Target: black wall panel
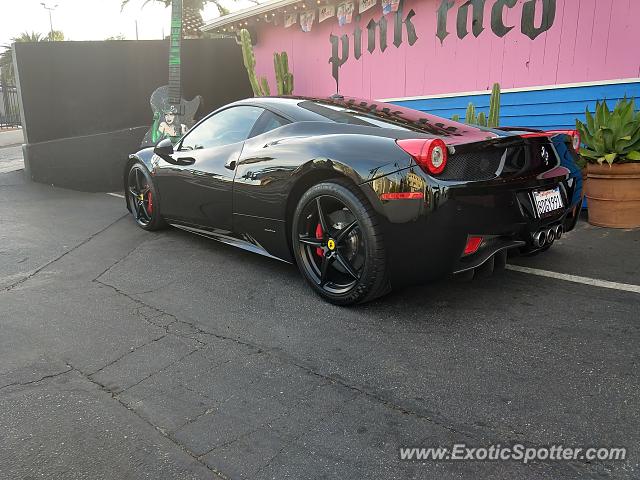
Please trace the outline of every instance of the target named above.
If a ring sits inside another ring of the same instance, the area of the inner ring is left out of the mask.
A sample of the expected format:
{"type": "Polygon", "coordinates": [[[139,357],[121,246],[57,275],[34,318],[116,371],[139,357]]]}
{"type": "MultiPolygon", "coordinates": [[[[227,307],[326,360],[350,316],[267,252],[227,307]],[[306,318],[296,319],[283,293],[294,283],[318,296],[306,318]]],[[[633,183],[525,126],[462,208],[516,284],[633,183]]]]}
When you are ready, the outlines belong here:
{"type": "MultiPolygon", "coordinates": [[[[109,41],[105,42],[64,42],[20,43],[15,45],[25,129],[27,164],[32,153],[34,162],[26,168],[34,180],[47,178],[47,182],[78,189],[110,189],[119,184],[123,166],[122,145],[139,145],[144,134],[137,139],[142,127],[148,127],[153,120],[148,98],[154,90],[168,82],[168,41],[109,41]],[[108,132],[118,132],[111,155],[109,142],[104,141],[108,132]],[[77,178],[79,172],[67,169],[78,163],[86,178],[77,178]],[[113,162],[113,167],[102,165],[91,168],[91,162],[113,162]],[[92,148],[108,149],[92,156],[92,148]],[[132,137],[123,143],[123,135],[132,137]],[[96,178],[90,178],[92,170],[96,172],[96,178]]],[[[182,65],[183,98],[190,99],[200,94],[203,98],[200,116],[224,104],[252,95],[239,46],[231,39],[187,40],[183,42],[182,65]]]]}

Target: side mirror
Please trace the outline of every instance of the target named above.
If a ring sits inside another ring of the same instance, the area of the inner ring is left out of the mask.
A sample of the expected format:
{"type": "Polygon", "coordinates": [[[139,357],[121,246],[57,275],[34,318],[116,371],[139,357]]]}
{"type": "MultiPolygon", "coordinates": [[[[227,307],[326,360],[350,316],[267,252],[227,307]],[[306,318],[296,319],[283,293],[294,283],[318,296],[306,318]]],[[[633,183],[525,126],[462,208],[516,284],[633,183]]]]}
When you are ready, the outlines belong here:
{"type": "Polygon", "coordinates": [[[195,163],[195,159],[190,157],[174,158],[173,155],[175,153],[173,144],[169,138],[160,141],[154,148],[154,153],[160,157],[167,162],[176,165],[186,166],[195,163]]]}
{"type": "Polygon", "coordinates": [[[171,156],[174,152],[173,144],[170,139],[166,138],[159,142],[154,148],[154,153],[160,157],[167,162],[174,163],[174,159],[171,156]]]}

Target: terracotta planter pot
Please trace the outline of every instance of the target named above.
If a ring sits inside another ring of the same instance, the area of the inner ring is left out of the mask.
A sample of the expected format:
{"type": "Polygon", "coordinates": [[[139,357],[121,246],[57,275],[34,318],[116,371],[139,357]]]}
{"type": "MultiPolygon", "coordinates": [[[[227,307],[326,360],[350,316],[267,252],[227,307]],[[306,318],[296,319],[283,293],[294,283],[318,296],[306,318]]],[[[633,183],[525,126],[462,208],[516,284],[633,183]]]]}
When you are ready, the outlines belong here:
{"type": "Polygon", "coordinates": [[[605,165],[590,164],[587,166],[588,178],[586,189],[589,223],[599,226],[617,228],[640,228],[640,162],[623,164],[605,165]]]}

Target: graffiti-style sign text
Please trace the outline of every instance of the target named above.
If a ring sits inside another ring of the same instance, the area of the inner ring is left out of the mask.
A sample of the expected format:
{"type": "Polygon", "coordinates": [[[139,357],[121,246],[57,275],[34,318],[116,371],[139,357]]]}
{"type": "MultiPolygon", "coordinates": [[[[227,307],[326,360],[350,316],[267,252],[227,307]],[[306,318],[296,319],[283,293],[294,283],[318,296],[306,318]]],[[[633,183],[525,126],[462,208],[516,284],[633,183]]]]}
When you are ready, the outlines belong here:
{"type": "MultiPolygon", "coordinates": [[[[527,0],[523,6],[521,21],[521,32],[533,40],[537,37],[551,28],[555,20],[556,8],[556,0],[527,0]],[[535,25],[536,8],[537,3],[542,3],[542,18],[540,26],[535,25]]],[[[484,11],[487,0],[468,0],[458,8],[456,27],[458,38],[463,39],[469,34],[468,29],[469,13],[472,9],[472,33],[477,38],[484,30],[484,11]]],[[[517,0],[496,0],[491,10],[491,29],[496,36],[503,37],[516,26],[505,25],[504,18],[505,10],[516,7],[517,0]]],[[[454,6],[454,0],[442,0],[437,12],[437,31],[436,35],[442,43],[449,34],[447,30],[447,21],[449,12],[454,6]]]]}
{"type": "MultiPolygon", "coordinates": [[[[393,15],[393,44],[396,48],[400,47],[403,41],[403,30],[407,31],[407,41],[410,46],[414,44],[418,39],[415,27],[411,21],[415,14],[414,10],[410,10],[404,18],[403,7],[404,1],[401,0],[398,9],[393,15]]],[[[332,55],[328,62],[332,64],[332,75],[338,85],[339,79],[339,68],[349,59],[350,41],[349,36],[345,34],[340,37],[332,34],[330,40],[332,47],[332,55]]],[[[388,25],[387,18],[383,15],[377,22],[371,19],[367,25],[367,50],[372,54],[376,48],[376,33],[378,33],[380,51],[384,52],[387,48],[387,33],[388,25]]],[[[359,59],[362,55],[362,30],[357,23],[353,33],[353,52],[355,59],[359,59]]]]}
{"type": "MultiPolygon", "coordinates": [[[[492,33],[501,38],[507,35],[516,25],[506,25],[504,18],[506,11],[515,7],[519,0],[467,0],[457,8],[456,29],[458,38],[462,40],[472,33],[477,38],[485,31],[484,13],[487,2],[492,1],[490,25],[492,33]],[[471,15],[471,33],[469,30],[469,19],[471,15]]],[[[556,0],[526,0],[523,5],[520,26],[521,33],[534,40],[553,26],[556,13],[556,0]],[[542,8],[540,25],[536,25],[536,11],[541,3],[542,8]]],[[[419,38],[412,20],[416,13],[412,8],[404,17],[404,0],[400,0],[398,9],[393,15],[393,45],[398,49],[403,41],[403,31],[407,32],[407,41],[410,46],[414,45],[419,38]]],[[[371,19],[366,26],[367,50],[371,54],[378,48],[383,53],[387,48],[388,17],[383,15],[378,21],[371,19]]],[[[339,69],[348,60],[350,51],[350,37],[346,34],[339,36],[330,34],[332,52],[329,62],[332,66],[332,76],[339,84],[339,69]]],[[[454,0],[442,0],[436,11],[436,35],[442,44],[450,34],[447,30],[447,23],[450,12],[455,6],[454,0]]],[[[353,33],[353,55],[357,61],[362,55],[362,39],[363,31],[357,20],[353,33]]]]}

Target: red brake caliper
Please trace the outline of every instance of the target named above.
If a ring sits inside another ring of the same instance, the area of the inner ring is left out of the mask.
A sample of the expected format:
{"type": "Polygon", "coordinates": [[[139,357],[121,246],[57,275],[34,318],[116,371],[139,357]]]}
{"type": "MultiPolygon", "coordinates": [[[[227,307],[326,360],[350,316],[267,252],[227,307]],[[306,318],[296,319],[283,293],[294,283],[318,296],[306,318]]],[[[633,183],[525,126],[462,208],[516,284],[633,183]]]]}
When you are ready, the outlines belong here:
{"type": "MultiPolygon", "coordinates": [[[[317,224],[316,230],[315,233],[317,239],[322,239],[323,237],[323,232],[322,228],[320,224],[317,224]]],[[[316,254],[321,257],[323,256],[323,249],[317,246],[316,250],[316,254]]]]}
{"type": "Polygon", "coordinates": [[[153,203],[152,192],[150,189],[148,192],[148,213],[151,214],[152,214],[153,210],[153,203]]]}

